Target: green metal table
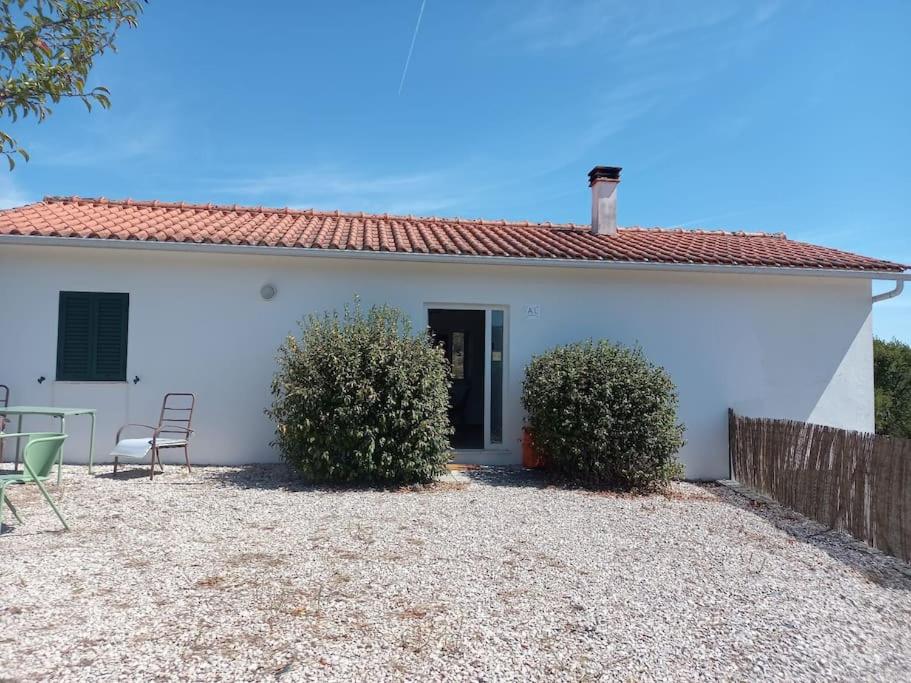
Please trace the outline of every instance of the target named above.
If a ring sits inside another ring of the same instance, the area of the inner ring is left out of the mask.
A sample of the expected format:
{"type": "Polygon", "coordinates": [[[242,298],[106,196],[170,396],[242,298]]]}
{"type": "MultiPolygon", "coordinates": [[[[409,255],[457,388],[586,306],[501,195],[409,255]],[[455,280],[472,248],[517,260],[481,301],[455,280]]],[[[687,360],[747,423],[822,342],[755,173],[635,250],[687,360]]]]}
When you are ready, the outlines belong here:
{"type": "MultiPolygon", "coordinates": [[[[93,463],[96,410],[84,408],[71,408],[48,406],[9,406],[0,409],[0,415],[8,416],[17,416],[17,433],[22,433],[22,419],[24,415],[40,415],[54,417],[60,419],[60,432],[65,434],[65,422],[67,417],[86,415],[90,416],[91,420],[90,448],[89,453],[89,473],[92,473],[93,463]]],[[[63,449],[61,446],[58,462],[58,468],[57,485],[61,483],[63,456],[63,449]]],[[[18,462],[20,451],[20,439],[17,439],[16,450],[16,461],[18,462]]]]}

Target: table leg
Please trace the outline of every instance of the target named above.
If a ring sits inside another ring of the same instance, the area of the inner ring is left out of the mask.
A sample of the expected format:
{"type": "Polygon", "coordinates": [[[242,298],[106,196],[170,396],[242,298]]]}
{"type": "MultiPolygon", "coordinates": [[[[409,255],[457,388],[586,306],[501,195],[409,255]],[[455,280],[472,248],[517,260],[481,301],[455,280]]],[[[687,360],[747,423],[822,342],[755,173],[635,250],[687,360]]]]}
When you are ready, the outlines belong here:
{"type": "Polygon", "coordinates": [[[93,469],[94,443],[95,435],[95,427],[96,417],[94,412],[89,414],[91,419],[90,447],[89,458],[89,464],[88,471],[91,476],[93,469]]]}
{"type": "MultiPolygon", "coordinates": [[[[63,444],[61,444],[60,451],[59,450],[58,468],[57,485],[60,486],[62,478],[63,450],[63,444]]],[[[60,432],[65,434],[65,416],[61,415],[60,418],[60,432]]]]}
{"type": "MultiPolygon", "coordinates": [[[[14,462],[14,469],[18,471],[20,457],[21,437],[16,437],[16,448],[14,462]]],[[[22,414],[19,414],[17,418],[17,426],[16,433],[22,434],[22,414]]]]}

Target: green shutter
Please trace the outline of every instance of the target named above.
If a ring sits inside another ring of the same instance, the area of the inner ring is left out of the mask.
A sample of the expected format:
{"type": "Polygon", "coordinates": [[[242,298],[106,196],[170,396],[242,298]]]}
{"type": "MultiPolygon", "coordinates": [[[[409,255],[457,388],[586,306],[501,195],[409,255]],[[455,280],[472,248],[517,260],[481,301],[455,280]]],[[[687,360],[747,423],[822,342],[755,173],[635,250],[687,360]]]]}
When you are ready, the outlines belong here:
{"type": "Polygon", "coordinates": [[[126,381],[126,353],[128,310],[128,294],[96,294],[93,308],[95,337],[92,379],[112,381],[126,381]]]}
{"type": "Polygon", "coordinates": [[[89,377],[91,370],[91,302],[89,293],[77,292],[61,292],[59,302],[57,380],[83,379],[89,377]]]}
{"type": "Polygon", "coordinates": [[[126,381],[127,342],[129,295],[122,293],[72,292],[61,292],[59,302],[57,380],[82,381],[126,381]]]}

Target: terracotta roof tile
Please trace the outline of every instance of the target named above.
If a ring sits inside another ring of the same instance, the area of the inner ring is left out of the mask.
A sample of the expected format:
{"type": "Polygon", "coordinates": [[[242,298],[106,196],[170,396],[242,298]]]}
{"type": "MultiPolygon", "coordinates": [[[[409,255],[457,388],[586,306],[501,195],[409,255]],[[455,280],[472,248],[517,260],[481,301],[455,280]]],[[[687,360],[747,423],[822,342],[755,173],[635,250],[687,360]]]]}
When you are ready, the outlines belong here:
{"type": "Polygon", "coordinates": [[[92,239],[158,241],[436,254],[667,263],[683,263],[903,272],[908,266],[787,239],[784,234],[671,228],[621,228],[615,236],[593,235],[585,225],[432,218],[253,207],[226,206],[67,197],[46,197],[42,202],[0,211],[0,235],[24,235],[92,239]]]}

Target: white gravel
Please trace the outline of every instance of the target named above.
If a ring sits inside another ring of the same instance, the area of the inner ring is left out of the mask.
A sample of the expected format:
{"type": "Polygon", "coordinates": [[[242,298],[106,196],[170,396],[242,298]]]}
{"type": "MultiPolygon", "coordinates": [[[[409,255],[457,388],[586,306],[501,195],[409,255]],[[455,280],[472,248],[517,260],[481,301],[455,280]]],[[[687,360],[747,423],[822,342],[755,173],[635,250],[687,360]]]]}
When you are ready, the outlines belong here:
{"type": "Polygon", "coordinates": [[[308,680],[312,679],[585,680],[726,679],[907,680],[911,669],[911,581],[907,565],[880,555],[857,552],[840,534],[830,533],[777,506],[757,505],[720,486],[677,485],[672,496],[624,497],[545,487],[520,473],[486,469],[468,483],[447,482],[429,490],[388,492],[313,490],[294,485],[282,467],[199,468],[190,476],[173,466],[151,484],[139,470],[111,479],[109,467],[90,478],[84,468],[66,467],[61,504],[75,531],[65,534],[33,488],[12,490],[26,520],[0,537],[0,680],[308,680]]]}

